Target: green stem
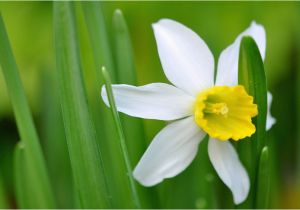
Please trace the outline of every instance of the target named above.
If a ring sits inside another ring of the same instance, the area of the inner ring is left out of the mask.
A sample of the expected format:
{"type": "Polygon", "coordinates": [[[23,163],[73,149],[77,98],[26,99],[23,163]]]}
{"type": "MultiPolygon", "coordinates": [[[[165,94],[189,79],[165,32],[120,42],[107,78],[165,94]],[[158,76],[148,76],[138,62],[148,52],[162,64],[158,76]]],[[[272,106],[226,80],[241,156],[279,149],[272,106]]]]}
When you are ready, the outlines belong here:
{"type": "Polygon", "coordinates": [[[129,181],[131,191],[133,200],[136,208],[141,208],[140,202],[136,188],[134,180],[132,174],[132,168],[130,162],[128,151],[126,146],[124,134],[122,128],[121,122],[116,107],[112,89],[111,84],[110,76],[109,75],[105,68],[106,67],[102,67],[102,72],[104,80],[108,98],[111,109],[111,111],[117,131],[120,145],[127,170],[127,174],[129,181]]]}

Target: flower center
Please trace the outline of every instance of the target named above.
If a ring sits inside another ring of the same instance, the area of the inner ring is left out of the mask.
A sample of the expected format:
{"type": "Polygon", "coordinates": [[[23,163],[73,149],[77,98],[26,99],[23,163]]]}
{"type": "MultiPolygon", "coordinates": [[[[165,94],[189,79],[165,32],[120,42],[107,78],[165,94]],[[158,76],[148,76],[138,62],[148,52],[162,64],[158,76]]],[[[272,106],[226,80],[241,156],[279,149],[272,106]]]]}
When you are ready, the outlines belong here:
{"type": "Polygon", "coordinates": [[[229,110],[226,104],[227,103],[212,103],[208,102],[204,105],[206,105],[203,111],[204,113],[211,114],[219,114],[225,116],[226,116],[229,110]]]}
{"type": "Polygon", "coordinates": [[[230,86],[216,86],[208,89],[200,93],[197,97],[195,105],[195,120],[198,126],[200,127],[212,137],[222,140],[229,140],[227,139],[239,140],[252,135],[256,130],[251,118],[256,116],[258,114],[257,105],[253,103],[253,97],[247,94],[247,93],[243,86],[237,85],[239,86],[228,87],[230,86]]]}

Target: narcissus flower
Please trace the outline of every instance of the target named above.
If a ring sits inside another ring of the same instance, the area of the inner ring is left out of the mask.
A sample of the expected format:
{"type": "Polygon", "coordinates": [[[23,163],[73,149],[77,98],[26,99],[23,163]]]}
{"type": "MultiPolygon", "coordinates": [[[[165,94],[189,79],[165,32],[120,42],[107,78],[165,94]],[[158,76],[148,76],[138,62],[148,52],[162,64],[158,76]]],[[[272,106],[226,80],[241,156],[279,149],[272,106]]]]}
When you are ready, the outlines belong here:
{"type": "MultiPolygon", "coordinates": [[[[214,81],[214,57],[205,42],[192,30],[177,22],[167,19],[163,19],[153,25],[159,55],[165,75],[173,85],[161,83],[154,83],[138,87],[127,85],[112,85],[118,111],[137,117],[169,121],[172,121],[156,135],[134,170],[133,175],[143,186],[153,186],[168,178],[174,177],[185,169],[193,160],[197,153],[199,144],[208,133],[209,138],[208,151],[210,160],[221,180],[229,187],[233,194],[234,201],[237,205],[246,199],[250,188],[249,178],[245,169],[241,163],[235,150],[229,140],[238,141],[255,133],[255,127],[252,123],[252,118],[258,114],[257,106],[253,101],[253,97],[248,94],[242,85],[238,85],[238,62],[240,41],[243,36],[250,36],[257,42],[263,60],[265,56],[266,37],[264,27],[253,22],[250,27],[238,36],[234,42],[221,53],[218,63],[216,79],[214,81]]],[[[267,123],[267,129],[271,128],[275,121],[268,110],[267,123]]],[[[105,87],[102,87],[102,98],[108,106],[108,101],[105,87]]],[[[270,108],[272,94],[268,93],[268,109],[270,108]]]]}

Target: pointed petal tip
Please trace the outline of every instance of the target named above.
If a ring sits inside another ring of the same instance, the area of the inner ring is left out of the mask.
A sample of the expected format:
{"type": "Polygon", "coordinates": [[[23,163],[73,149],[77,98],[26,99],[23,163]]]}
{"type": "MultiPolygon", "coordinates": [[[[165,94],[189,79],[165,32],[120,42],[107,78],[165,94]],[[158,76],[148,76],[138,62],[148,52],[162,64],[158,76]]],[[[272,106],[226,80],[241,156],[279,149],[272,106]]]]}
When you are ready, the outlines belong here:
{"type": "Polygon", "coordinates": [[[252,20],[250,25],[252,26],[261,25],[257,23],[256,20],[252,20]]]}
{"type": "Polygon", "coordinates": [[[247,178],[249,179],[245,180],[246,183],[245,184],[246,188],[245,186],[243,193],[239,194],[233,194],[234,203],[237,205],[238,205],[244,202],[247,198],[249,193],[250,187],[250,181],[248,175],[247,178]]]}
{"type": "Polygon", "coordinates": [[[159,21],[152,23],[151,26],[153,30],[155,29],[159,22],[159,21]]]}
{"type": "Polygon", "coordinates": [[[253,27],[260,27],[264,28],[264,26],[256,21],[257,20],[252,20],[250,26],[253,27]]]}
{"type": "Polygon", "coordinates": [[[267,118],[266,127],[267,132],[268,131],[272,128],[275,123],[276,125],[276,119],[272,116],[270,115],[272,114],[268,114],[267,118]]]}
{"type": "Polygon", "coordinates": [[[231,191],[233,196],[234,203],[237,205],[245,201],[248,196],[250,188],[250,182],[249,177],[246,170],[240,161],[237,153],[233,146],[227,141],[222,141],[215,139],[210,138],[208,145],[208,154],[211,162],[217,173],[220,178],[224,183],[231,191]]]}
{"type": "Polygon", "coordinates": [[[151,24],[152,28],[155,28],[160,25],[160,23],[164,20],[166,19],[159,19],[159,20],[151,24]]]}
{"type": "Polygon", "coordinates": [[[159,19],[158,21],[151,24],[153,30],[156,31],[160,29],[163,29],[166,24],[174,24],[174,23],[176,24],[177,22],[173,20],[166,18],[161,18],[163,19],[159,19]]]}
{"type": "Polygon", "coordinates": [[[152,187],[158,184],[163,181],[163,179],[157,180],[153,181],[155,180],[150,181],[146,179],[145,179],[141,176],[139,174],[136,168],[135,168],[133,172],[133,176],[136,181],[140,184],[146,187],[152,187]]]}
{"type": "Polygon", "coordinates": [[[168,80],[177,87],[183,90],[194,97],[200,91],[207,88],[213,86],[214,76],[214,58],[209,48],[202,38],[191,29],[179,22],[169,19],[161,19],[156,23],[152,24],[158,52],[164,72],[168,80]]]}
{"type": "Polygon", "coordinates": [[[238,36],[233,43],[223,50],[219,57],[216,82],[217,85],[222,85],[233,86],[238,84],[238,61],[239,55],[240,43],[243,37],[248,36],[252,37],[255,41],[259,49],[261,56],[263,60],[265,59],[266,49],[266,34],[264,26],[260,24],[253,20],[248,28],[238,35],[238,36]]]}
{"type": "Polygon", "coordinates": [[[173,20],[168,18],[162,18],[160,19],[156,22],[151,24],[153,25],[157,25],[168,22],[177,22],[173,20]]]}

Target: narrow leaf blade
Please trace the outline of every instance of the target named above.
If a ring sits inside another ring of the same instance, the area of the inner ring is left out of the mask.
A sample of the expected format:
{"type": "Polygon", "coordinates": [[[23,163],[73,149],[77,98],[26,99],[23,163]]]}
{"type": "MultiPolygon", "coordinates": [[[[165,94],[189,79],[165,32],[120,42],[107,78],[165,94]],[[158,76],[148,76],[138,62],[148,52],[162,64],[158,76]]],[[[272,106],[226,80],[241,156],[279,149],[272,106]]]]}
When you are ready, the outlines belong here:
{"type": "Polygon", "coordinates": [[[118,134],[119,140],[120,145],[127,171],[126,172],[128,176],[129,182],[130,187],[133,201],[136,208],[140,209],[141,207],[139,198],[135,184],[132,174],[132,169],[126,144],[125,139],[125,137],[122,128],[121,121],[118,114],[116,107],[112,89],[111,85],[111,81],[109,75],[104,67],[103,66],[102,71],[103,76],[105,83],[105,85],[108,97],[112,115],[114,120],[115,126],[118,134]]]}
{"type": "Polygon", "coordinates": [[[130,194],[130,189],[127,183],[127,176],[124,172],[126,169],[121,152],[120,153],[118,138],[115,128],[113,119],[110,111],[99,96],[100,90],[99,84],[103,84],[104,79],[100,69],[103,64],[108,68],[112,81],[116,83],[116,75],[114,71],[114,66],[112,54],[110,46],[110,38],[107,33],[102,6],[103,2],[80,2],[84,13],[85,22],[87,26],[89,39],[93,52],[94,67],[91,73],[95,76],[91,82],[93,95],[89,100],[95,102],[90,105],[95,123],[98,141],[101,146],[101,151],[103,155],[103,160],[105,169],[110,175],[108,177],[109,189],[112,195],[111,199],[112,199],[113,208],[133,208],[133,203],[130,194]]]}
{"type": "MultiPolygon", "coordinates": [[[[115,10],[113,18],[113,28],[115,40],[114,44],[115,44],[116,69],[117,73],[117,83],[122,84],[137,85],[137,78],[134,63],[134,59],[132,47],[129,33],[127,25],[124,17],[120,9],[115,10]]],[[[125,115],[121,115],[122,124],[124,128],[126,139],[129,146],[130,156],[132,163],[136,164],[144,151],[146,147],[145,143],[143,122],[141,119],[130,117],[125,115]]]]}
{"type": "Polygon", "coordinates": [[[0,61],[1,65],[8,91],[10,96],[13,107],[18,129],[23,142],[27,146],[27,151],[26,155],[28,159],[29,165],[31,166],[33,178],[36,182],[32,185],[31,196],[36,199],[34,206],[30,206],[30,208],[55,208],[54,196],[53,196],[49,181],[44,159],[40,146],[39,141],[27,101],[18,71],[18,69],[14,58],[5,27],[2,17],[0,15],[0,61]]]}
{"type": "MultiPolygon", "coordinates": [[[[121,84],[138,85],[136,71],[134,61],[134,56],[132,44],[128,27],[125,19],[121,10],[118,9],[113,13],[112,26],[114,38],[114,54],[117,79],[117,83],[121,84]]],[[[132,164],[136,165],[146,149],[146,143],[143,120],[139,118],[136,118],[120,113],[120,117],[122,124],[126,142],[128,146],[128,151],[130,159],[132,164]]],[[[150,199],[155,199],[155,194],[154,189],[137,186],[141,201],[143,206],[150,208],[154,208],[153,203],[150,199]]]]}
{"type": "Polygon", "coordinates": [[[28,185],[29,182],[30,184],[30,178],[28,175],[28,169],[26,169],[26,165],[28,164],[26,158],[24,146],[20,141],[16,146],[14,154],[14,171],[15,183],[16,195],[16,199],[18,207],[24,209],[29,208],[34,205],[35,201],[34,197],[30,196],[30,189],[28,185]]]}
{"type": "Polygon", "coordinates": [[[263,62],[258,48],[254,40],[250,37],[243,37],[240,47],[239,61],[238,80],[239,84],[244,86],[248,93],[249,94],[254,97],[254,103],[257,104],[258,110],[258,116],[253,119],[252,120],[256,128],[256,132],[250,138],[239,143],[239,148],[242,159],[246,165],[246,167],[250,172],[251,187],[249,196],[246,203],[243,204],[250,208],[254,208],[256,204],[257,188],[257,173],[259,161],[260,153],[262,149],[266,144],[266,126],[267,104],[267,94],[266,79],[263,62]]]}
{"type": "Polygon", "coordinates": [[[3,209],[7,209],[9,208],[9,204],[8,203],[6,191],[3,184],[2,177],[0,174],[0,208],[3,209]]]}
{"type": "Polygon", "coordinates": [[[101,155],[95,133],[94,124],[90,115],[88,108],[84,83],[83,82],[79,51],[79,47],[76,34],[76,23],[74,15],[74,3],[70,2],[54,2],[54,9],[55,43],[57,67],[57,72],[60,88],[60,98],[68,146],[75,186],[80,203],[82,208],[105,208],[109,206],[107,186],[103,168],[101,155]]]}
{"type": "Polygon", "coordinates": [[[239,83],[245,87],[249,94],[254,97],[254,103],[256,103],[258,107],[258,116],[254,119],[254,123],[256,126],[256,133],[252,136],[257,140],[253,141],[256,145],[256,156],[259,156],[261,150],[265,144],[266,136],[266,127],[267,105],[267,94],[266,79],[263,62],[258,48],[254,40],[250,37],[244,37],[241,42],[239,62],[239,76],[238,74],[239,83]]]}
{"type": "Polygon", "coordinates": [[[102,11],[101,2],[83,2],[82,4],[87,25],[89,31],[89,35],[92,43],[94,54],[96,66],[98,69],[102,66],[106,66],[108,69],[111,76],[113,82],[117,81],[116,80],[116,75],[114,67],[114,64],[112,56],[112,51],[110,45],[109,46],[110,41],[108,37],[104,16],[102,11]]]}
{"type": "Polygon", "coordinates": [[[258,173],[257,195],[256,204],[256,208],[262,209],[267,208],[268,208],[269,196],[270,179],[269,174],[270,176],[270,172],[269,165],[270,167],[269,160],[269,153],[268,146],[265,146],[262,150],[261,152],[259,164],[258,173]]]}

